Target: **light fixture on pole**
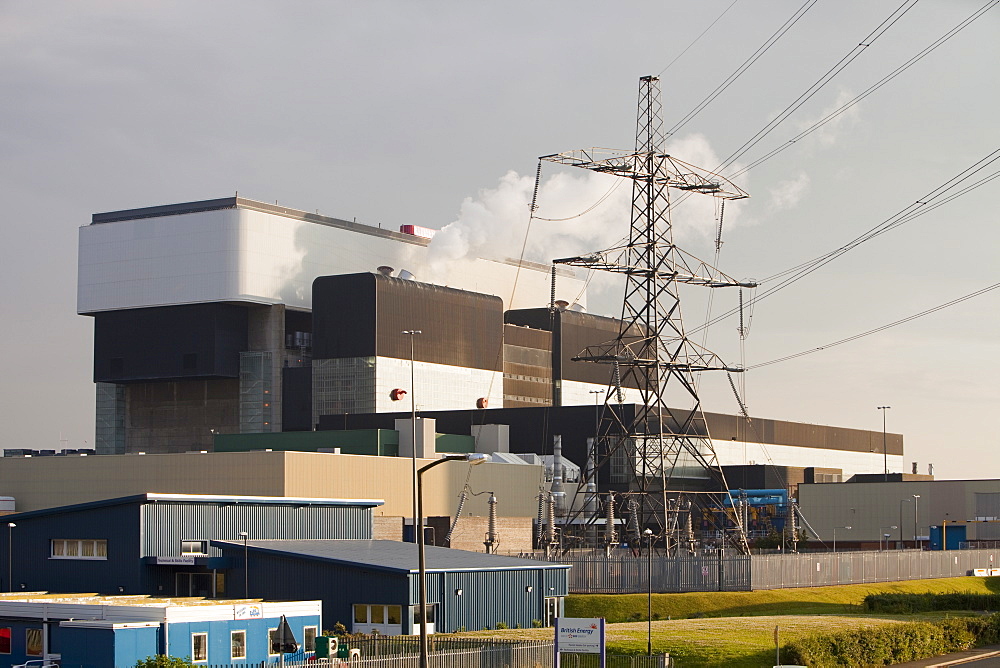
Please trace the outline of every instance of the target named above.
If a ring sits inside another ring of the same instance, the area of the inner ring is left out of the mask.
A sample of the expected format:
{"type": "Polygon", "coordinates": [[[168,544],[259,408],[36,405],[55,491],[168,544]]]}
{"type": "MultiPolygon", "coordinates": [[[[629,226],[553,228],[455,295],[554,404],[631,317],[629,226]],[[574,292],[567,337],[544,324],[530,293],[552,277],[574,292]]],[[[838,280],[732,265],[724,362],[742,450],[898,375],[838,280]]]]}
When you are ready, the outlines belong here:
{"type": "Polygon", "coordinates": [[[847,530],[851,530],[852,526],[848,525],[848,526],[837,527],[833,527],[833,552],[836,553],[836,532],[838,528],[847,530]]]}
{"type": "MultiPolygon", "coordinates": [[[[880,537],[880,552],[882,549],[882,541],[884,537],[885,543],[885,549],[888,550],[888,541],[891,536],[891,533],[882,533],[880,537]]],[[[893,525],[885,527],[880,527],[880,533],[885,529],[889,529],[894,530],[898,528],[897,525],[893,525]]]]}
{"type": "Polygon", "coordinates": [[[401,333],[409,336],[410,342],[410,362],[411,380],[410,387],[411,409],[411,443],[412,475],[411,486],[412,492],[413,528],[415,534],[417,529],[418,503],[417,485],[416,426],[415,387],[415,377],[414,336],[422,334],[422,330],[405,330],[401,333]]]}
{"type": "Polygon", "coordinates": [[[918,509],[919,499],[921,496],[917,494],[913,494],[912,496],[914,500],[914,524],[913,535],[914,545],[917,549],[921,549],[922,546],[918,542],[918,509]]]}
{"type": "Polygon", "coordinates": [[[417,470],[417,512],[414,526],[417,535],[418,557],[419,596],[420,600],[419,611],[420,658],[419,668],[428,668],[428,659],[429,655],[427,625],[427,604],[425,542],[422,524],[423,515],[422,500],[422,474],[432,468],[450,461],[466,461],[473,465],[481,464],[490,460],[490,455],[483,453],[470,453],[463,455],[447,455],[417,470]]]}
{"type": "Polygon", "coordinates": [[[652,657],[651,644],[651,595],[652,589],[651,570],[651,557],[652,555],[651,546],[653,531],[648,528],[642,531],[647,540],[647,655],[652,657]]]}
{"type": "Polygon", "coordinates": [[[16,527],[16,523],[10,522],[7,524],[8,528],[8,583],[7,591],[13,592],[12,577],[12,529],[16,527]]]}
{"type": "Polygon", "coordinates": [[[242,530],[239,534],[242,539],[244,550],[244,598],[249,598],[248,593],[248,548],[247,544],[248,538],[248,533],[242,530]]]}
{"type": "Polygon", "coordinates": [[[900,542],[903,542],[903,503],[912,503],[911,499],[900,499],[899,508],[899,538],[900,542]]]}
{"type": "Polygon", "coordinates": [[[886,411],[892,408],[889,406],[880,406],[876,408],[882,412],[883,418],[883,447],[884,469],[884,481],[888,482],[888,474],[889,472],[887,462],[887,450],[886,427],[886,411]]]}
{"type": "Polygon", "coordinates": [[[603,389],[596,390],[591,390],[587,392],[595,396],[595,440],[599,435],[599,396],[607,392],[603,389]]]}

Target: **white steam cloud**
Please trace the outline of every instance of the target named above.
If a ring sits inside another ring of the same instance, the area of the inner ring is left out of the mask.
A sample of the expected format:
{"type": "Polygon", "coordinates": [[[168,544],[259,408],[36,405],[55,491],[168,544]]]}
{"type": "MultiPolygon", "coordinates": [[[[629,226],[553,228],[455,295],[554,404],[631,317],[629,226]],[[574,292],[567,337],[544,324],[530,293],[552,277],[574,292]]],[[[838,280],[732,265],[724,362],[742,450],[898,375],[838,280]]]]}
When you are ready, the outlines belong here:
{"type": "MultiPolygon", "coordinates": [[[[437,279],[444,279],[455,270],[454,263],[477,257],[500,259],[521,257],[523,245],[525,259],[545,263],[557,258],[570,257],[619,245],[629,234],[632,189],[630,180],[589,171],[567,169],[545,163],[538,198],[538,210],[526,237],[534,179],[511,171],[504,175],[495,187],[482,190],[462,202],[457,219],[443,227],[432,240],[429,250],[430,274],[437,279]]],[[[711,196],[689,195],[683,201],[674,193],[676,205],[671,211],[675,238],[680,242],[712,238],[717,224],[719,200],[711,196]]],[[[721,162],[703,135],[692,135],[670,142],[667,148],[669,153],[690,164],[710,168],[721,162]]],[[[730,204],[727,208],[725,224],[727,229],[739,223],[739,206],[730,204]]]]}

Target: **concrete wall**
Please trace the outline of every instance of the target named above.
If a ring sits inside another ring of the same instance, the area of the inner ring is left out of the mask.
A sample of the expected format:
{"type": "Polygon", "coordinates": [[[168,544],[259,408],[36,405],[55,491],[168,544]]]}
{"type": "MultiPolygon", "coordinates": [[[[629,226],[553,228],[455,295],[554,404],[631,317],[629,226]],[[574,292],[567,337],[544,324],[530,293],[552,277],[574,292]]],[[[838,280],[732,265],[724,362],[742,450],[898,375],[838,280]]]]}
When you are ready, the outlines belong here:
{"type": "MultiPolygon", "coordinates": [[[[385,505],[374,510],[376,515],[409,517],[412,513],[412,460],[407,458],[296,452],[256,452],[0,458],[0,494],[15,497],[17,509],[21,512],[149,492],[372,499],[385,499],[385,505]]],[[[494,491],[500,501],[499,513],[511,517],[531,517],[537,512],[535,497],[542,480],[541,467],[489,463],[472,467],[462,461],[442,465],[424,475],[425,513],[429,516],[453,516],[464,484],[468,483],[473,492],[494,491]]],[[[484,516],[488,512],[486,495],[470,497],[463,512],[484,516]]],[[[418,467],[429,464],[431,460],[417,460],[418,467]]]]}

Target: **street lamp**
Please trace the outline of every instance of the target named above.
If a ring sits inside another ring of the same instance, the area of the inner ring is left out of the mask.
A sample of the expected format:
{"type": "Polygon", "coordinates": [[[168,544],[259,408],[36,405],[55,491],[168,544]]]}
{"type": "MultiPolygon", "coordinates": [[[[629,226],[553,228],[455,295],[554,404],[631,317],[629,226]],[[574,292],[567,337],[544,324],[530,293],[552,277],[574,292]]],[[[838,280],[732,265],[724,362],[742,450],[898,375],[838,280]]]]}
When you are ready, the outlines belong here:
{"type": "Polygon", "coordinates": [[[415,335],[423,334],[421,330],[405,330],[401,333],[409,336],[410,342],[410,362],[411,380],[410,387],[411,409],[411,443],[412,465],[412,477],[411,486],[412,492],[413,526],[415,532],[417,527],[417,514],[418,510],[417,487],[416,427],[415,392],[414,380],[415,382],[414,339],[415,335]]]}
{"type": "Polygon", "coordinates": [[[900,499],[899,508],[899,532],[900,542],[903,542],[903,504],[908,502],[912,503],[911,499],[900,499]]]}
{"type": "Polygon", "coordinates": [[[652,590],[651,569],[651,544],[653,532],[648,528],[642,531],[647,540],[647,655],[652,656],[651,645],[651,594],[652,590]]]}
{"type": "Polygon", "coordinates": [[[8,586],[7,590],[13,593],[12,578],[12,529],[18,525],[10,521],[7,525],[8,527],[8,586]]]}
{"type": "Polygon", "coordinates": [[[417,488],[417,510],[414,527],[417,531],[419,588],[420,606],[420,668],[428,668],[428,662],[427,607],[426,576],[425,543],[422,522],[423,518],[422,497],[422,474],[428,470],[449,461],[466,461],[473,465],[480,464],[490,460],[490,455],[483,453],[470,453],[462,455],[447,455],[421,468],[416,472],[417,488]]]}
{"type": "Polygon", "coordinates": [[[249,598],[248,593],[248,549],[247,545],[248,535],[247,531],[241,531],[239,535],[242,538],[244,550],[244,598],[249,598]]]}
{"type": "MultiPolygon", "coordinates": [[[[888,540],[892,535],[888,533],[883,533],[880,539],[880,552],[882,549],[882,540],[884,537],[885,543],[885,548],[887,551],[888,544],[888,540]]],[[[898,528],[897,525],[893,525],[886,527],[880,527],[880,531],[885,529],[889,529],[894,530],[898,528]]]]}
{"type": "Polygon", "coordinates": [[[847,530],[851,530],[853,526],[849,526],[837,527],[833,527],[833,552],[836,553],[836,532],[838,528],[847,530]]]}
{"type": "Polygon", "coordinates": [[[920,495],[913,494],[914,504],[914,529],[913,533],[914,545],[919,549],[922,547],[917,543],[918,529],[918,507],[920,495]]]}
{"type": "Polygon", "coordinates": [[[884,481],[888,482],[888,474],[889,472],[887,462],[886,430],[886,411],[892,408],[889,406],[880,406],[876,408],[882,411],[883,419],[883,445],[884,467],[884,481]]]}

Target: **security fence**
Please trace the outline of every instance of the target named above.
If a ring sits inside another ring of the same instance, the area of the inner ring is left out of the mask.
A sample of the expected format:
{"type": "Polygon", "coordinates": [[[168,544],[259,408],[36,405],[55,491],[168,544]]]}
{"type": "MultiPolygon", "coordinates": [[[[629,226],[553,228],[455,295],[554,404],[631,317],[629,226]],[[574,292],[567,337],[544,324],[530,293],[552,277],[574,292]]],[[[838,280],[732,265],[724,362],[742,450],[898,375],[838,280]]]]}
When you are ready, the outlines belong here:
{"type": "MultiPolygon", "coordinates": [[[[428,668],[554,668],[554,643],[550,640],[489,640],[470,638],[438,639],[433,637],[435,644],[428,654],[428,668]]],[[[280,664],[287,668],[420,668],[418,637],[399,637],[400,642],[382,642],[385,638],[377,638],[351,639],[349,644],[362,650],[360,657],[350,660],[333,658],[329,659],[287,660],[280,664]]],[[[669,655],[610,655],[606,655],[606,668],[673,668],[669,655]]],[[[562,654],[560,668],[599,668],[598,655],[574,654],[562,654]]],[[[272,668],[279,665],[277,659],[266,663],[206,665],[198,664],[204,668],[272,668]]]]}
{"type": "MultiPolygon", "coordinates": [[[[628,553],[624,555],[584,554],[553,556],[549,560],[570,565],[569,586],[570,593],[645,593],[649,591],[664,593],[706,591],[740,591],[910,580],[968,575],[976,568],[996,568],[1000,562],[1000,549],[971,549],[943,551],[899,550],[881,551],[815,552],[793,554],[744,555],[731,551],[714,550],[673,556],[628,553]]],[[[545,560],[545,555],[534,553],[520,556],[545,560]]]]}

